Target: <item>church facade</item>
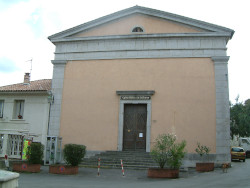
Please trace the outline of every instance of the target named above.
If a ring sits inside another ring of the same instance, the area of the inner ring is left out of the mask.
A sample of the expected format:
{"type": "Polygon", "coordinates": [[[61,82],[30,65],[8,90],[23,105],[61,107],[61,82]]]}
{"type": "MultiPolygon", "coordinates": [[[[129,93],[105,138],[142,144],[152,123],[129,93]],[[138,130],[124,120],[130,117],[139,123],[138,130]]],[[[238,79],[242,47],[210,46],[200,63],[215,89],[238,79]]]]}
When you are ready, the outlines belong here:
{"type": "Polygon", "coordinates": [[[51,108],[49,135],[62,137],[63,144],[72,143],[86,145],[88,152],[135,150],[150,152],[156,137],[163,133],[171,133],[177,136],[177,140],[187,140],[187,153],[193,154],[198,142],[209,147],[217,162],[230,162],[230,140],[228,78],[227,64],[229,59],[226,45],[235,32],[230,29],[201,21],[161,11],[143,7],[135,6],[94,20],[50,36],[50,40],[56,47],[55,54],[52,84],[52,92],[54,96],[54,103],[51,108]]]}

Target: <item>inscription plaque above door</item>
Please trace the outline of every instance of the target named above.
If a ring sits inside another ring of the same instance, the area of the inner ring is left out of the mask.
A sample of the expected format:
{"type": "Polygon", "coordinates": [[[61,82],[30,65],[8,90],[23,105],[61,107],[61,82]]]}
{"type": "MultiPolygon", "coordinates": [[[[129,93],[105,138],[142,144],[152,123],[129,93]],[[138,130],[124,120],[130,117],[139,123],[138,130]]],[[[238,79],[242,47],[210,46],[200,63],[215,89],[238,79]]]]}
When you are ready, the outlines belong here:
{"type": "Polygon", "coordinates": [[[151,96],[121,96],[121,100],[150,100],[151,98],[151,96]]]}

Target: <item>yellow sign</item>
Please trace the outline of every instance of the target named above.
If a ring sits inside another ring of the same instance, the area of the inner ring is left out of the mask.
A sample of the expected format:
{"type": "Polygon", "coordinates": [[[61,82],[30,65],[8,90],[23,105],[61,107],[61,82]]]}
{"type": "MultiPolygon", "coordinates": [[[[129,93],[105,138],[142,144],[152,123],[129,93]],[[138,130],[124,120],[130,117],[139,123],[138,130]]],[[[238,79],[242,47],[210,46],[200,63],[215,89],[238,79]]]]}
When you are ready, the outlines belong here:
{"type": "Polygon", "coordinates": [[[22,159],[23,160],[27,160],[27,155],[28,147],[31,143],[31,140],[28,140],[24,139],[23,146],[22,159]]]}

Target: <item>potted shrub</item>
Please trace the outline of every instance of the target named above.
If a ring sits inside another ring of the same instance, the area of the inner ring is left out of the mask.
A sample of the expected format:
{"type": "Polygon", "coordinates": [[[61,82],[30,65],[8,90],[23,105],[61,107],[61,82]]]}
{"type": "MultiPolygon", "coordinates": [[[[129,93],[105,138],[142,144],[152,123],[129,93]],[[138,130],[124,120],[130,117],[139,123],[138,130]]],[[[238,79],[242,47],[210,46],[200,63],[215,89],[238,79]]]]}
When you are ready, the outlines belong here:
{"type": "Polygon", "coordinates": [[[40,143],[33,142],[28,146],[27,157],[27,162],[25,161],[18,163],[14,163],[13,166],[13,171],[22,172],[40,172],[41,164],[42,164],[43,154],[43,150],[44,146],[40,143]]]}
{"type": "Polygon", "coordinates": [[[49,169],[49,173],[58,174],[77,174],[78,172],[78,166],[81,162],[84,157],[86,150],[86,146],[82,145],[72,144],[66,144],[63,149],[64,159],[66,163],[66,165],[60,165],[62,164],[56,165],[50,165],[49,169]]]}
{"type": "Polygon", "coordinates": [[[210,153],[210,148],[204,145],[202,145],[199,143],[197,143],[197,148],[195,150],[197,154],[199,154],[200,157],[202,162],[197,162],[196,165],[196,171],[202,172],[206,172],[213,171],[214,169],[214,164],[213,162],[209,162],[207,159],[207,161],[204,159],[207,155],[208,157],[209,151],[210,153]]]}
{"type": "Polygon", "coordinates": [[[179,176],[179,169],[182,163],[182,159],[184,158],[185,152],[184,150],[186,145],[186,141],[181,141],[180,143],[176,143],[176,136],[175,136],[171,134],[160,134],[156,139],[156,141],[151,153],[151,155],[153,159],[159,166],[159,168],[149,168],[148,171],[148,177],[157,178],[178,178],[179,176]],[[168,168],[164,168],[164,167],[167,163],[168,168]]]}

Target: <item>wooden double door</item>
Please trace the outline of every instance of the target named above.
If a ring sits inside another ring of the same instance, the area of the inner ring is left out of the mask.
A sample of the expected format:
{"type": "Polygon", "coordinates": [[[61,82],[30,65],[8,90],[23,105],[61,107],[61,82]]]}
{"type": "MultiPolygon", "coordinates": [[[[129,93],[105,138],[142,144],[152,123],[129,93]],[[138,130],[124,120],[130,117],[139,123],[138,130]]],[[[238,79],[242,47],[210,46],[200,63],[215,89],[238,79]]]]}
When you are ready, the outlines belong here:
{"type": "Polygon", "coordinates": [[[123,142],[123,150],[146,150],[146,134],[147,114],[147,105],[145,104],[125,104],[124,107],[124,115],[123,142]]]}

